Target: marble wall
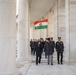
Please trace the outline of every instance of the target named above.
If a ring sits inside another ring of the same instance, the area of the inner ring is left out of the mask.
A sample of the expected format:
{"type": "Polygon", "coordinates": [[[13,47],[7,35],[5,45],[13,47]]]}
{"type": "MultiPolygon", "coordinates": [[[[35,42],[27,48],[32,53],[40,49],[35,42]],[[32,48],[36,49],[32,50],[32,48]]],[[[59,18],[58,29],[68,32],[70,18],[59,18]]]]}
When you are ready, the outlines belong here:
{"type": "Polygon", "coordinates": [[[33,23],[30,27],[30,40],[33,39],[34,39],[34,27],[33,23]]]}
{"type": "Polygon", "coordinates": [[[51,9],[48,13],[48,37],[54,37],[54,19],[53,21],[54,17],[54,11],[52,10],[51,9]]]}
{"type": "Polygon", "coordinates": [[[34,39],[39,39],[41,37],[41,33],[40,35],[41,31],[39,30],[35,30],[34,28],[34,39]]]}
{"type": "Polygon", "coordinates": [[[70,57],[71,61],[76,62],[76,0],[70,0],[70,57]]]}

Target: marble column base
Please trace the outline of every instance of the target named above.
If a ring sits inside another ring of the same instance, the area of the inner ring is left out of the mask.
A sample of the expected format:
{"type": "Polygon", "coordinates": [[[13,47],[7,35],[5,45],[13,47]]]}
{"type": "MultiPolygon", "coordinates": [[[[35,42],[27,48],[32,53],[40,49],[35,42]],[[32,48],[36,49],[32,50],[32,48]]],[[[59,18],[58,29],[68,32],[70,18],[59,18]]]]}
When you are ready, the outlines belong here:
{"type": "Polygon", "coordinates": [[[27,58],[17,58],[16,60],[17,64],[16,62],[17,67],[20,67],[25,65],[26,64],[32,62],[27,58]]]}
{"type": "Polygon", "coordinates": [[[4,73],[6,72],[2,73],[0,71],[0,75],[18,75],[17,72],[18,71],[16,71],[12,73],[11,72],[7,73],[9,72],[4,73]]]}

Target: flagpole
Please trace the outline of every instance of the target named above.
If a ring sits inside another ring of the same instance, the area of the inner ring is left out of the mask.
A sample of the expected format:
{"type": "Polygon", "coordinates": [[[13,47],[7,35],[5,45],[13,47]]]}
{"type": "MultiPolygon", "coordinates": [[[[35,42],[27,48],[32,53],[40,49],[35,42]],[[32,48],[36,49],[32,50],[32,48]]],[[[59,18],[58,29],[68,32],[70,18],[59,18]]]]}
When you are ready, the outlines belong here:
{"type": "Polygon", "coordinates": [[[70,48],[71,50],[70,45],[70,1],[68,0],[69,2],[68,6],[69,5],[69,66],[70,64],[70,57],[71,53],[70,52],[71,52],[70,48]]]}
{"type": "MultiPolygon", "coordinates": [[[[47,28],[46,35],[47,33],[46,37],[48,37],[48,26],[47,24],[47,28]]],[[[48,22],[48,24],[49,24],[49,23],[48,22]]]]}
{"type": "MultiPolygon", "coordinates": [[[[46,36],[48,39],[48,28],[49,22],[48,20],[47,31],[47,36],[46,36]]],[[[47,20],[48,18],[48,12],[47,14],[47,20]]]]}
{"type": "MultiPolygon", "coordinates": [[[[40,30],[40,39],[41,37],[41,28],[40,30]]],[[[41,26],[41,23],[40,24],[41,26]]]]}
{"type": "Polygon", "coordinates": [[[40,39],[41,37],[41,28],[40,30],[40,39]]]}

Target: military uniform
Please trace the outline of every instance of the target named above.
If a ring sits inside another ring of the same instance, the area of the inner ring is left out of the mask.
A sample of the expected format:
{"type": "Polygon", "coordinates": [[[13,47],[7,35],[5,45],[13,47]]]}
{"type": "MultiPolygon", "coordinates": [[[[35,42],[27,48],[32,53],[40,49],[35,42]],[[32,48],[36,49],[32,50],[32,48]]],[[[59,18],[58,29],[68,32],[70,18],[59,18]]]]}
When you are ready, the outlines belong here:
{"type": "Polygon", "coordinates": [[[63,63],[63,55],[64,47],[64,43],[61,41],[57,41],[56,44],[57,56],[57,60],[59,65],[60,63],[60,61],[62,65],[63,63]],[[61,61],[60,60],[59,62],[60,57],[61,55],[61,61]]]}

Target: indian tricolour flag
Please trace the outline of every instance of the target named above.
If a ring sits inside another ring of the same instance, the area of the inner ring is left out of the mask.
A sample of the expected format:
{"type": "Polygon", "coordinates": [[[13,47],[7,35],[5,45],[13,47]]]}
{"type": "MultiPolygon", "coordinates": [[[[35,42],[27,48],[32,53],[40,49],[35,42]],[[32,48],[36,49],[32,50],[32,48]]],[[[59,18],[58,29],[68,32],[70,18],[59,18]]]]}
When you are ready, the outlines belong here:
{"type": "Polygon", "coordinates": [[[48,19],[44,19],[44,20],[35,21],[34,23],[35,27],[35,31],[37,29],[46,29],[48,26],[48,19]]]}

